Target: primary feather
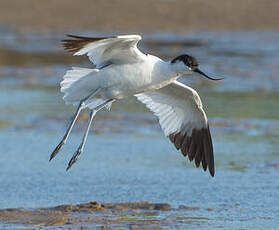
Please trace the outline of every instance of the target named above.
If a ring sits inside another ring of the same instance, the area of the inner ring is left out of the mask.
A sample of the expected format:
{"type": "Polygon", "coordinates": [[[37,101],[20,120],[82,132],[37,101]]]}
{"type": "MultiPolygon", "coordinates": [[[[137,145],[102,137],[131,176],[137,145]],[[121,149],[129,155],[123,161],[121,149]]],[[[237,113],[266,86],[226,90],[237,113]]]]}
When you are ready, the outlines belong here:
{"type": "Polygon", "coordinates": [[[172,141],[177,149],[180,149],[183,155],[188,157],[190,161],[194,160],[197,167],[202,163],[205,171],[208,167],[211,175],[214,176],[214,160],[212,142],[206,115],[203,110],[201,101],[196,91],[193,89],[175,80],[174,82],[158,90],[136,95],[137,99],[143,103],[159,118],[159,122],[165,135],[172,141]]]}

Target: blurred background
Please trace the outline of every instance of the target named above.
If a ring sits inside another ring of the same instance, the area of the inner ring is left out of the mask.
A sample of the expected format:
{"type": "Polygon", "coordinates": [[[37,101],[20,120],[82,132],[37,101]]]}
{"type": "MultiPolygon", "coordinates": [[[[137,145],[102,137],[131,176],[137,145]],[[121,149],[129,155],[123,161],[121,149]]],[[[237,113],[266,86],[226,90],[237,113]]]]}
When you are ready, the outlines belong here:
{"type": "MultiPolygon", "coordinates": [[[[200,208],[194,211],[178,212],[174,214],[183,216],[175,221],[175,226],[183,228],[189,226],[212,228],[258,229],[275,228],[278,219],[279,155],[279,0],[213,0],[146,0],[142,1],[124,0],[103,1],[99,0],[62,0],[56,1],[22,0],[0,1],[0,209],[23,207],[27,208],[48,207],[67,203],[72,204],[94,200],[101,202],[130,202],[139,201],[166,202],[175,207],[186,205],[200,208]],[[74,111],[73,107],[64,104],[58,85],[66,71],[72,66],[91,67],[86,57],[73,57],[63,50],[60,41],[67,33],[88,36],[100,36],[135,33],[142,35],[143,39],[139,45],[142,51],[157,55],[166,60],[184,53],[194,56],[200,63],[200,68],[210,76],[226,78],[221,82],[211,82],[197,75],[189,76],[180,80],[197,90],[201,97],[210,122],[215,150],[216,175],[213,179],[182,156],[163,135],[156,118],[133,97],[113,104],[111,112],[102,111],[97,115],[82,157],[68,173],[64,172],[67,164],[81,140],[87,121],[87,111],[82,113],[67,144],[53,162],[48,162],[49,156],[62,136],[74,111]]],[[[159,214],[151,218],[163,218],[159,214]]]]}

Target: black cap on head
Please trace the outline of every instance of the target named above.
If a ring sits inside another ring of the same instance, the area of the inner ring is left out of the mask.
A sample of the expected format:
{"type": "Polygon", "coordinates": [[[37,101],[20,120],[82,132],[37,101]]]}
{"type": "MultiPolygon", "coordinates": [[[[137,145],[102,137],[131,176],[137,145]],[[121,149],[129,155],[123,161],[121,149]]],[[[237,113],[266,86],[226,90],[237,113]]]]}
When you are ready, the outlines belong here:
{"type": "Polygon", "coordinates": [[[211,80],[221,80],[224,78],[216,78],[218,79],[212,78],[210,77],[203,72],[198,68],[199,64],[197,60],[193,57],[189,55],[183,54],[185,55],[181,55],[175,58],[171,61],[172,64],[178,62],[176,61],[181,61],[192,71],[198,73],[203,76],[211,80]]]}
{"type": "Polygon", "coordinates": [[[185,54],[183,55],[181,55],[175,58],[170,62],[173,63],[174,63],[178,61],[182,61],[185,65],[191,69],[193,69],[193,70],[197,68],[199,65],[198,61],[193,57],[189,55],[185,54]]]}

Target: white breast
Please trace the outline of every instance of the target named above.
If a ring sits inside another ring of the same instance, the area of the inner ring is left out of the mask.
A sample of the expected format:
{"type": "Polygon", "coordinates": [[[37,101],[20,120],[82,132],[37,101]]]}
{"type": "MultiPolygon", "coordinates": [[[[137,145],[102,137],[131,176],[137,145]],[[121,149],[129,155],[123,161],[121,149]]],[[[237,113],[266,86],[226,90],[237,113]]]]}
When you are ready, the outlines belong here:
{"type": "Polygon", "coordinates": [[[140,93],[160,88],[168,84],[175,79],[175,74],[170,71],[168,67],[168,63],[164,62],[160,59],[156,57],[151,55],[147,55],[145,59],[141,62],[121,65],[115,65],[113,64],[105,68],[100,70],[99,74],[103,81],[103,86],[107,89],[104,96],[108,98],[123,98],[140,93]]]}

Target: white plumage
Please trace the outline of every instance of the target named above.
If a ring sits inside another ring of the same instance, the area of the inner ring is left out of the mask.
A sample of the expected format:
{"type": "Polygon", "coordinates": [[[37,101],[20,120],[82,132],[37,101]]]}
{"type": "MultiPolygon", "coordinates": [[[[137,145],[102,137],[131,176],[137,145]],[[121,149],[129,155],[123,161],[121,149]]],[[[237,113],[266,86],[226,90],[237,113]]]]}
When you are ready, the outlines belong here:
{"type": "Polygon", "coordinates": [[[198,63],[195,58],[188,55],[181,55],[175,58],[171,61],[166,62],[155,56],[143,53],[137,48],[137,44],[141,38],[139,35],[128,35],[105,38],[94,38],[69,35],[71,39],[63,40],[65,49],[71,52],[75,55],[87,55],[97,68],[92,69],[72,67],[72,70],[67,71],[61,83],[61,90],[64,94],[63,98],[67,104],[79,105],[78,109],[73,120],[64,137],[52,154],[50,160],[57,155],[60,150],[65,143],[81,109],[87,107],[92,110],[87,129],[81,144],[69,163],[67,170],[74,164],[82,152],[92,120],[97,111],[104,107],[109,108],[114,101],[126,97],[135,95],[139,101],[143,103],[159,118],[159,122],[165,135],[173,142],[177,149],[180,149],[184,156],[188,156],[191,161],[194,159],[197,166],[201,163],[205,171],[208,167],[211,175],[214,176],[214,160],[212,143],[207,118],[203,110],[200,98],[195,90],[175,80],[183,74],[192,74],[194,71],[208,78],[212,79],[198,69],[198,63]]]}
{"type": "Polygon", "coordinates": [[[73,55],[82,55],[86,54],[89,58],[96,66],[96,68],[100,68],[104,66],[109,63],[125,64],[130,63],[137,62],[143,55],[137,48],[137,42],[142,38],[138,35],[128,35],[124,36],[119,36],[116,38],[109,38],[101,40],[96,42],[90,43],[82,48],[77,52],[73,55]]]}
{"type": "MultiPolygon", "coordinates": [[[[80,99],[82,96],[83,91],[85,90],[86,84],[86,78],[90,73],[100,71],[97,69],[92,69],[84,68],[72,67],[72,70],[68,70],[65,75],[64,74],[63,80],[60,84],[61,88],[61,92],[65,94],[63,98],[65,100],[66,104],[72,104],[79,103],[80,99]]],[[[88,77],[91,78],[91,77],[92,76],[88,77]]]]}
{"type": "Polygon", "coordinates": [[[189,87],[175,80],[174,82],[158,90],[135,95],[139,101],[140,100],[143,103],[159,118],[159,122],[163,130],[165,135],[168,136],[173,133],[180,131],[184,134],[186,133],[190,136],[193,128],[200,129],[207,126],[207,119],[202,107],[200,99],[196,91],[189,87]]]}

